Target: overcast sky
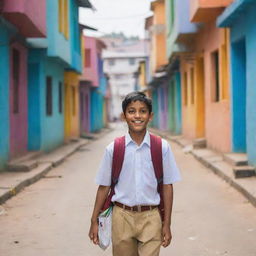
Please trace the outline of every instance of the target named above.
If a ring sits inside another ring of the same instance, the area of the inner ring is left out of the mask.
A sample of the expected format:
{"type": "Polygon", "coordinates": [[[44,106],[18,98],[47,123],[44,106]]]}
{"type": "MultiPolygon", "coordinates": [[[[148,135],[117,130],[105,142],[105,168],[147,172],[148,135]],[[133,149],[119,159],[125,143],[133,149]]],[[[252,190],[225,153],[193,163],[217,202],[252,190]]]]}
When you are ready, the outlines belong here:
{"type": "Polygon", "coordinates": [[[101,36],[105,34],[103,33],[118,32],[122,31],[125,35],[130,36],[138,36],[142,38],[144,37],[144,24],[145,18],[151,15],[150,6],[150,0],[90,0],[96,9],[96,12],[89,9],[80,8],[80,23],[88,25],[96,28],[100,31],[94,34],[90,31],[86,30],[87,35],[97,36],[101,36]]]}

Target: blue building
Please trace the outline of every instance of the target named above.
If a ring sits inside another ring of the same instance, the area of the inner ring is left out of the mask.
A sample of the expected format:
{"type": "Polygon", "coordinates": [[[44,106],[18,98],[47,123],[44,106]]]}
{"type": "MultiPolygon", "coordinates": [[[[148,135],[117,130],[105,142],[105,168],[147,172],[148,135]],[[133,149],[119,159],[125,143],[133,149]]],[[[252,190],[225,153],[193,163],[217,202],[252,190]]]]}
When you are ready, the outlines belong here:
{"type": "Polygon", "coordinates": [[[57,1],[47,0],[46,20],[47,22],[47,38],[43,39],[37,38],[27,40],[31,48],[29,52],[29,78],[28,85],[29,107],[28,148],[33,151],[38,150],[49,151],[55,148],[64,142],[64,139],[75,136],[79,136],[79,122],[78,81],[78,77],[82,70],[81,63],[81,38],[78,21],[78,7],[91,7],[88,1],[76,0],[69,0],[57,1]]]}
{"type": "Polygon", "coordinates": [[[256,128],[256,105],[255,101],[256,97],[256,88],[255,84],[256,78],[256,47],[256,29],[255,24],[256,2],[253,0],[236,0],[219,16],[217,23],[219,27],[229,27],[231,35],[230,43],[231,55],[231,103],[232,147],[233,152],[240,152],[247,153],[249,164],[256,166],[256,138],[255,134],[256,128]]]}

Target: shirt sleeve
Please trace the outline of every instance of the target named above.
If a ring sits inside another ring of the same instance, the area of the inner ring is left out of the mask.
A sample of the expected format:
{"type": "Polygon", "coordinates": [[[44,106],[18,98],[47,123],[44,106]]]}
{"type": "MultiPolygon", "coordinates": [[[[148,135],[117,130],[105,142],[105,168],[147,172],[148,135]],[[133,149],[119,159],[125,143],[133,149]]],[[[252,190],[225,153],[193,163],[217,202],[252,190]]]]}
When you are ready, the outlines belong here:
{"type": "Polygon", "coordinates": [[[96,184],[104,186],[110,186],[111,184],[111,180],[112,164],[113,146],[112,142],[105,150],[103,157],[101,161],[99,169],[97,175],[95,179],[96,184]]]}
{"type": "Polygon", "coordinates": [[[176,182],[181,180],[181,177],[180,172],[177,166],[173,153],[169,144],[166,140],[163,139],[162,142],[163,160],[163,175],[164,175],[163,179],[163,183],[166,184],[172,184],[176,182]]]}

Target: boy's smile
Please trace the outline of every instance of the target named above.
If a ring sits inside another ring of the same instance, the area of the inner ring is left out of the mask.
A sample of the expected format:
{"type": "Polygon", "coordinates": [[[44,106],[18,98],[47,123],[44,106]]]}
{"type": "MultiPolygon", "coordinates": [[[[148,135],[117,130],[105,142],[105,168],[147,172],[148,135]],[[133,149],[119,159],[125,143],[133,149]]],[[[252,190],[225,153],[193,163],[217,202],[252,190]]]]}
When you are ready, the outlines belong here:
{"type": "Polygon", "coordinates": [[[138,100],[130,103],[127,107],[124,115],[124,119],[125,119],[129,128],[129,131],[133,133],[142,133],[146,132],[147,125],[150,120],[151,122],[153,115],[153,113],[149,113],[149,112],[147,105],[143,102],[138,100]]]}

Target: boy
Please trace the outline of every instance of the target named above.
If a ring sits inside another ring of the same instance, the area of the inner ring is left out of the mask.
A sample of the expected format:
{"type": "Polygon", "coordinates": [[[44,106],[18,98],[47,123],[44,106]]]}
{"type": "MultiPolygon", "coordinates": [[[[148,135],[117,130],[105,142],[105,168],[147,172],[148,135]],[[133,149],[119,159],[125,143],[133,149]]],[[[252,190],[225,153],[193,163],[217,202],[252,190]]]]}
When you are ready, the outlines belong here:
{"type": "MultiPolygon", "coordinates": [[[[170,228],[173,197],[173,189],[172,184],[180,179],[179,171],[177,167],[169,145],[166,141],[162,139],[163,180],[164,220],[162,221],[157,207],[160,202],[160,198],[157,188],[157,183],[151,158],[150,147],[150,136],[147,130],[147,126],[153,117],[151,99],[147,98],[145,94],[141,92],[132,92],[126,96],[122,103],[123,117],[128,126],[128,133],[125,137],[125,155],[121,171],[112,201],[114,205],[112,219],[112,243],[114,256],[159,256],[160,246],[166,247],[170,244],[172,236],[170,228]]],[[[106,149],[96,180],[99,187],[97,192],[95,204],[91,220],[91,225],[89,235],[94,244],[98,244],[98,227],[97,218],[109,192],[111,183],[111,169],[114,143],[112,142],[106,149]]]]}

